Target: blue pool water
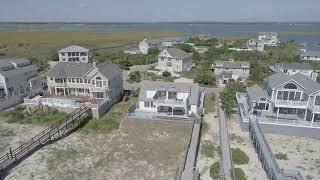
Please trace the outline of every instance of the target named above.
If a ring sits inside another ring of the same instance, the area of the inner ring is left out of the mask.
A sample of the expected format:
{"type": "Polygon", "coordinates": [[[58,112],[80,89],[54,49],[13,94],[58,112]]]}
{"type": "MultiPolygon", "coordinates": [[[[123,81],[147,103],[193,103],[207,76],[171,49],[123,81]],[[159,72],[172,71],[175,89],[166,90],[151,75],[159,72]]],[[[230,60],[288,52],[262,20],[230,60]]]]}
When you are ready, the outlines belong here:
{"type": "Polygon", "coordinates": [[[136,111],[134,112],[129,114],[129,116],[140,119],[152,119],[154,117],[155,113],[151,112],[144,112],[140,111],[136,111]]]}

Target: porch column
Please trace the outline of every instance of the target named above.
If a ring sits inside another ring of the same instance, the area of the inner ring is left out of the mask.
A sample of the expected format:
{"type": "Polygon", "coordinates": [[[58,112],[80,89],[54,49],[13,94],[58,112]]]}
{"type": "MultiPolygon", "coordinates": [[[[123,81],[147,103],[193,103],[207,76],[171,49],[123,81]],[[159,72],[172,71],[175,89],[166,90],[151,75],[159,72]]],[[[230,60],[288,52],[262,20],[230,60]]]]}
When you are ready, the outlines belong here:
{"type": "Polygon", "coordinates": [[[278,106],[277,111],[276,120],[276,124],[278,124],[279,109],[280,109],[278,106]]]}
{"type": "Polygon", "coordinates": [[[66,88],[63,88],[64,92],[64,96],[66,96],[66,88]]]}
{"type": "Polygon", "coordinates": [[[174,116],[173,111],[174,113],[174,107],[172,107],[172,116],[174,116]]]}
{"type": "Polygon", "coordinates": [[[313,113],[312,112],[312,116],[311,125],[309,126],[313,127],[314,119],[315,114],[313,113]]]}
{"type": "Polygon", "coordinates": [[[55,88],[55,94],[57,97],[57,88],[55,88]]]}
{"type": "Polygon", "coordinates": [[[49,90],[50,96],[52,93],[51,87],[50,86],[49,90]]]}
{"type": "Polygon", "coordinates": [[[305,111],[305,115],[304,119],[306,122],[307,114],[307,108],[305,111]]]}

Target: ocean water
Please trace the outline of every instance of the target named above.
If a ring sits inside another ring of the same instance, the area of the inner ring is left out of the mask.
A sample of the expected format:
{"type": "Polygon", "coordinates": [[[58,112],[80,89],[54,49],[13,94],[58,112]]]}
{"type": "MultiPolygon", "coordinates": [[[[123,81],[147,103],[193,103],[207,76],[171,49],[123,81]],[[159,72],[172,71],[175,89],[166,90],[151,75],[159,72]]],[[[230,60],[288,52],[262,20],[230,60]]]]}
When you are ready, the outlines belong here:
{"type": "MultiPolygon", "coordinates": [[[[117,30],[143,31],[156,30],[174,30],[186,33],[186,34],[190,35],[202,33],[210,35],[227,36],[241,36],[250,38],[256,37],[258,32],[270,31],[277,32],[320,32],[320,23],[248,23],[191,23],[185,22],[187,23],[0,23],[0,31],[75,31],[98,32],[111,32],[117,30]]],[[[315,49],[320,50],[320,35],[283,35],[279,35],[280,40],[294,40],[309,50],[313,50],[315,49]]]]}

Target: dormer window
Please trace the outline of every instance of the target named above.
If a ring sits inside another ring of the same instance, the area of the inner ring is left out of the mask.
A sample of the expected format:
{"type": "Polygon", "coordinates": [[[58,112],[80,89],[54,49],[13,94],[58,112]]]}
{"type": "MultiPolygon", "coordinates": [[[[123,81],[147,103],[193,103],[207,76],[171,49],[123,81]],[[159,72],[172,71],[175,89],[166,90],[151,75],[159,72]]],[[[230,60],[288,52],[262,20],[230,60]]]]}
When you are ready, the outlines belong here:
{"type": "Polygon", "coordinates": [[[293,83],[289,83],[285,85],[284,88],[285,89],[298,89],[298,87],[293,83]]]}

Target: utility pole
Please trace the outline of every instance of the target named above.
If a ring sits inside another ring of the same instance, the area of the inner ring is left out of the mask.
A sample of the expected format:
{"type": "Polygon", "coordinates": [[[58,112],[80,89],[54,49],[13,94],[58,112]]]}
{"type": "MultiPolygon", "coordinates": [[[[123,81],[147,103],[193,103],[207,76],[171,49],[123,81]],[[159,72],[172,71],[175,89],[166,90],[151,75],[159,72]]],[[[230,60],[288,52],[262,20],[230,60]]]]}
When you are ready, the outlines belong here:
{"type": "Polygon", "coordinates": [[[146,69],[145,76],[145,80],[148,80],[147,76],[148,70],[148,55],[146,55],[146,69]]]}

